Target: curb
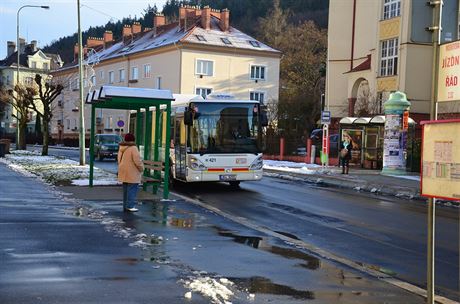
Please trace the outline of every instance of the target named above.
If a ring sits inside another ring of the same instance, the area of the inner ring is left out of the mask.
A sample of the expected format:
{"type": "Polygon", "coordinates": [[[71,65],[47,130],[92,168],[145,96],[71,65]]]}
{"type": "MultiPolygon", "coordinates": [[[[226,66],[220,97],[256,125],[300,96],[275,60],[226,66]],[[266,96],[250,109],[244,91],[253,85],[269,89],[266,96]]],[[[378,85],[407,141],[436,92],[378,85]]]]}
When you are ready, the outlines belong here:
{"type": "Polygon", "coordinates": [[[343,188],[366,192],[378,195],[391,196],[404,199],[425,201],[425,199],[420,194],[419,190],[407,187],[396,187],[373,183],[357,177],[356,179],[344,179],[344,178],[326,174],[312,174],[308,175],[270,169],[264,169],[264,175],[284,179],[291,179],[286,177],[288,176],[311,183],[321,185],[325,185],[337,188],[343,188]]]}

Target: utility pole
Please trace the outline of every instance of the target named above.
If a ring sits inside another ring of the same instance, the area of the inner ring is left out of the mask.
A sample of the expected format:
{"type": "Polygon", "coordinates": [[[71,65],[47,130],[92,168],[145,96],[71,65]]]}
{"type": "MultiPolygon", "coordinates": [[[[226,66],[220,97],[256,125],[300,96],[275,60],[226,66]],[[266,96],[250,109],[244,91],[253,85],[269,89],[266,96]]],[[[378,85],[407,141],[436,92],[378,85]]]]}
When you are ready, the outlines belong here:
{"type": "Polygon", "coordinates": [[[85,165],[85,134],[84,109],[85,103],[84,105],[83,89],[84,91],[83,74],[83,69],[82,65],[83,59],[82,35],[80,21],[80,0],[77,0],[78,32],[78,54],[79,76],[79,96],[80,100],[79,113],[80,113],[79,117],[80,121],[79,128],[79,140],[80,162],[81,166],[85,165]]]}
{"type": "MultiPolygon", "coordinates": [[[[433,52],[432,71],[431,103],[430,108],[430,120],[437,120],[437,113],[438,75],[439,65],[438,67],[439,55],[439,46],[441,38],[442,12],[443,0],[429,1],[429,4],[433,9],[433,21],[432,26],[427,29],[432,31],[432,48],[433,52]]],[[[435,291],[434,292],[435,286],[435,198],[428,198],[428,215],[427,222],[428,226],[427,243],[427,303],[432,304],[434,303],[435,291]]]]}

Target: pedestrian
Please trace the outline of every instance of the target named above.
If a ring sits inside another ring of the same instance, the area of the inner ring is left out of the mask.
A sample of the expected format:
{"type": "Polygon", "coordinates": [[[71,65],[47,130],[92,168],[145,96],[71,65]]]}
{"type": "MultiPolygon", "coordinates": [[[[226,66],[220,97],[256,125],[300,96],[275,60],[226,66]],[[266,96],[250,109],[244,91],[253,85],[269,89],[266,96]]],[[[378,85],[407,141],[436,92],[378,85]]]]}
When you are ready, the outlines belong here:
{"type": "Polygon", "coordinates": [[[340,160],[342,167],[342,174],[348,174],[349,172],[349,163],[351,159],[351,151],[353,148],[352,142],[351,138],[348,133],[344,132],[343,135],[343,140],[341,143],[340,156],[340,160]]]}
{"type": "Polygon", "coordinates": [[[140,156],[139,151],[135,143],[135,138],[133,134],[127,133],[124,138],[124,141],[119,144],[118,159],[118,180],[123,183],[123,211],[135,212],[139,210],[135,208],[136,204],[136,199],[139,185],[141,181],[141,175],[144,169],[140,156]]]}

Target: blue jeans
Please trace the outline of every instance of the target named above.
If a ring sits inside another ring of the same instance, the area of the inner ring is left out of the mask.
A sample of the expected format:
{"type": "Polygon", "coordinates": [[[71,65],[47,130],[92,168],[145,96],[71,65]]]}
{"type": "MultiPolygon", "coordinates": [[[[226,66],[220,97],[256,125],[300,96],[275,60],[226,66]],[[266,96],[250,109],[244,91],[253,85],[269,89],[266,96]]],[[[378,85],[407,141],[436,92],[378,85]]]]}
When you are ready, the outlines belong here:
{"type": "Polygon", "coordinates": [[[124,209],[131,208],[135,207],[136,203],[136,199],[139,185],[136,183],[123,183],[123,207],[124,209]]]}

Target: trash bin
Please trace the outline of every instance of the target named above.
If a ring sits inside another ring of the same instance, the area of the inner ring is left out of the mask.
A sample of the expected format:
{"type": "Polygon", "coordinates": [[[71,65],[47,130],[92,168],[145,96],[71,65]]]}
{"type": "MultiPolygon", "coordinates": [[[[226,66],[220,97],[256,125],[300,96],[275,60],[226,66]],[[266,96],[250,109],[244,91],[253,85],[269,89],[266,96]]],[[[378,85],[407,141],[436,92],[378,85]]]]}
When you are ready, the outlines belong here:
{"type": "Polygon", "coordinates": [[[6,144],[4,143],[0,143],[0,157],[5,157],[6,144]]]}
{"type": "Polygon", "coordinates": [[[10,149],[11,141],[10,139],[0,139],[0,143],[1,143],[5,144],[4,153],[4,154],[8,154],[10,153],[10,149]]]}

